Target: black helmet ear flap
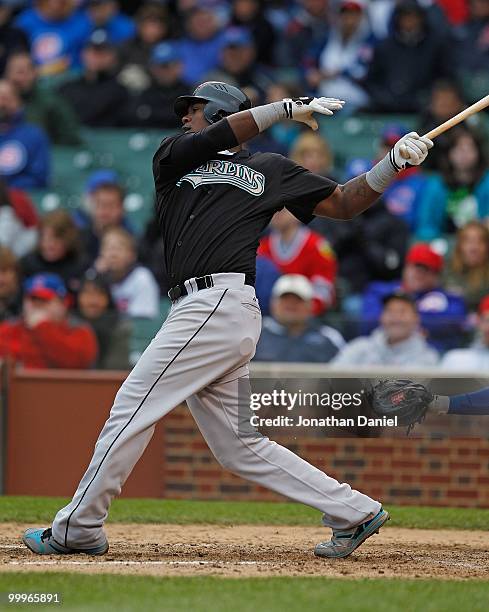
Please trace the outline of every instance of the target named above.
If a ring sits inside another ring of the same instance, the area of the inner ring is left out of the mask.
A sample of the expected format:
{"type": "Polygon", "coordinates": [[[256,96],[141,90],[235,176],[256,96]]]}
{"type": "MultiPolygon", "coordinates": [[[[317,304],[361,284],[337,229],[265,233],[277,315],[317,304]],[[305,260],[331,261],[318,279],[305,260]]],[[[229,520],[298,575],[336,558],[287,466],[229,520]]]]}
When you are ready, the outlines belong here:
{"type": "Polygon", "coordinates": [[[209,118],[205,112],[205,108],[204,110],[204,114],[208,120],[212,123],[214,123],[230,115],[231,114],[221,109],[216,111],[212,114],[210,118],[209,118]]]}
{"type": "Polygon", "coordinates": [[[248,98],[240,104],[239,111],[241,111],[248,110],[252,108],[252,105],[251,100],[249,100],[248,98]]]}

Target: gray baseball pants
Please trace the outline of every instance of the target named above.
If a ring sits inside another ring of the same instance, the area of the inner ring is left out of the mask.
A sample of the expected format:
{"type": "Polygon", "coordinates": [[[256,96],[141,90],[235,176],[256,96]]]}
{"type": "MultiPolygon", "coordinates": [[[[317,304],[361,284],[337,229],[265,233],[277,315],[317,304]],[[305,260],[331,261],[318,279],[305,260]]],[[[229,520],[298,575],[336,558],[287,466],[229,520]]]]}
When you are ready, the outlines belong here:
{"type": "Polygon", "coordinates": [[[380,510],[380,503],[353,489],[346,483],[341,484],[290,451],[256,432],[244,434],[238,427],[238,420],[243,418],[244,403],[242,389],[249,390],[249,361],[253,357],[261,328],[261,317],[253,287],[244,284],[244,274],[214,274],[214,287],[195,292],[192,280],[185,282],[190,294],[174,303],[167,319],[117,393],[109,417],[98,438],[92,459],[71,502],[57,513],[52,526],[54,538],[63,545],[81,549],[99,545],[106,541],[103,528],[112,498],[120,493],[122,487],[150,440],[157,422],[185,400],[204,438],[220,464],[240,476],[321,511],[324,525],[339,529],[352,527],[375,515],[380,510]]]}

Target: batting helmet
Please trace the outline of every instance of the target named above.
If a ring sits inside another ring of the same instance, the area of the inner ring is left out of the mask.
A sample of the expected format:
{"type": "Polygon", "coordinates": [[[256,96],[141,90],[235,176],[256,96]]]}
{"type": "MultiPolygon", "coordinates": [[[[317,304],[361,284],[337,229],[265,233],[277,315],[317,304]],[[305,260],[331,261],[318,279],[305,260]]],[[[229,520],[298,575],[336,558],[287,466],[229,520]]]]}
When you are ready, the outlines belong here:
{"type": "Polygon", "coordinates": [[[196,88],[192,95],[181,96],[176,99],[174,106],[175,113],[181,118],[187,113],[190,104],[198,102],[205,102],[204,115],[209,123],[214,123],[225,117],[237,112],[249,109],[252,105],[248,97],[238,88],[223,82],[213,81],[203,83],[196,88]]]}

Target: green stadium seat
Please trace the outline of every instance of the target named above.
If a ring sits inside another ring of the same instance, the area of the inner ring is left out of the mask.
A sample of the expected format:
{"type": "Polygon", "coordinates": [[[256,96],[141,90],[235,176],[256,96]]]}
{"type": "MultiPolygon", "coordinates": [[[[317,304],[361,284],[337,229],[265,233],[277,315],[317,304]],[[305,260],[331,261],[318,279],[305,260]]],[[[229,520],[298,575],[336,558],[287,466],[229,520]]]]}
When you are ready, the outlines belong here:
{"type": "Polygon", "coordinates": [[[130,363],[134,365],[156,334],[167,317],[170,311],[171,303],[167,296],[160,299],[160,316],[156,319],[132,318],[132,331],[130,341],[130,363]]]}
{"type": "Polygon", "coordinates": [[[130,356],[129,358],[131,365],[134,365],[140,357],[160,328],[162,324],[162,319],[154,319],[132,318],[132,332],[130,340],[130,356]]]}
{"type": "Polygon", "coordinates": [[[142,232],[147,222],[153,213],[154,203],[154,188],[152,172],[152,158],[160,142],[169,133],[160,130],[96,129],[85,129],[81,132],[85,144],[79,147],[54,146],[52,150],[52,177],[50,189],[32,190],[32,196],[40,213],[44,213],[59,207],[70,209],[75,209],[81,206],[86,182],[92,172],[101,168],[112,168],[121,176],[121,182],[127,193],[125,204],[127,216],[138,233],[142,232]]]}

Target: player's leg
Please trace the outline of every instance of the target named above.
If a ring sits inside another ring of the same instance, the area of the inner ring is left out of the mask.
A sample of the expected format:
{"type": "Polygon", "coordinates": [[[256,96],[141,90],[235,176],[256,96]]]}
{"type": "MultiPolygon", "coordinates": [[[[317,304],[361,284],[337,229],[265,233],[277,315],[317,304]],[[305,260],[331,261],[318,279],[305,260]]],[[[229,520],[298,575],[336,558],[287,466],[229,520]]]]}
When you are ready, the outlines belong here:
{"type": "Polygon", "coordinates": [[[320,510],[323,514],[323,523],[335,529],[349,529],[374,517],[381,509],[380,503],[353,489],[346,483],[340,483],[287,449],[258,433],[250,424],[251,411],[249,405],[250,384],[245,370],[241,370],[242,377],[237,379],[231,375],[226,376],[210,385],[187,400],[190,410],[210,448],[221,465],[244,478],[250,480],[290,498],[320,510]]]}
{"type": "Polygon", "coordinates": [[[120,493],[121,488],[150,440],[156,422],[186,398],[230,370],[247,362],[255,342],[256,331],[251,331],[245,326],[236,296],[237,292],[216,287],[187,297],[173,308],[167,320],[119,390],[107,421],[98,439],[92,460],[78,487],[72,502],[58,512],[52,527],[54,539],[64,546],[86,549],[103,544],[105,537],[102,529],[112,498],[120,493]]]}

